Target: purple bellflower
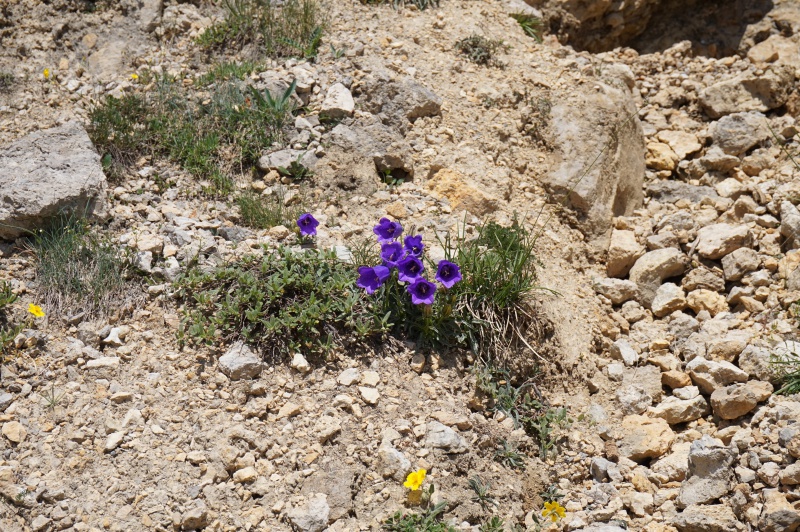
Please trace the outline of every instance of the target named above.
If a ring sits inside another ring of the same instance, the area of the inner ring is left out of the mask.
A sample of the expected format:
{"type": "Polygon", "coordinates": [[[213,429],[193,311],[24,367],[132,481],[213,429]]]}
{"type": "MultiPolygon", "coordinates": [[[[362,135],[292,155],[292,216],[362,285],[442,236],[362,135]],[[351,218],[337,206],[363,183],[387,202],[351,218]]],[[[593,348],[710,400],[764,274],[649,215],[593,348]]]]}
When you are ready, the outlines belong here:
{"type": "Polygon", "coordinates": [[[400,223],[391,221],[385,217],[380,219],[379,223],[373,228],[373,232],[378,236],[378,241],[382,243],[385,242],[389,242],[397,239],[402,233],[403,229],[400,223]]]}
{"type": "Polygon", "coordinates": [[[405,255],[405,251],[402,245],[398,242],[393,241],[382,244],[380,256],[386,266],[392,268],[397,267],[398,263],[403,257],[405,255]]]}
{"type": "Polygon", "coordinates": [[[373,294],[388,278],[390,274],[389,268],[380,265],[372,267],[363,266],[358,268],[359,277],[356,283],[358,287],[364,288],[367,294],[373,294]]]}
{"type": "Polygon", "coordinates": [[[447,260],[441,260],[438,264],[437,271],[435,279],[448,289],[458,282],[462,280],[462,277],[459,266],[447,260]]]}
{"type": "Polygon", "coordinates": [[[311,236],[316,235],[316,229],[320,223],[309,213],[305,213],[298,218],[297,224],[300,229],[301,236],[311,236]]]}
{"type": "Polygon", "coordinates": [[[411,296],[413,304],[418,305],[422,304],[427,305],[433,304],[436,285],[428,281],[422,277],[417,277],[407,288],[407,290],[411,296]]]}
{"type": "Polygon", "coordinates": [[[406,251],[411,255],[415,256],[420,257],[425,246],[422,241],[422,235],[417,235],[415,236],[406,236],[404,240],[404,246],[406,251]]]}
{"type": "Polygon", "coordinates": [[[424,265],[418,258],[410,254],[398,262],[397,266],[399,274],[399,281],[412,282],[420,276],[424,270],[424,265]]]}

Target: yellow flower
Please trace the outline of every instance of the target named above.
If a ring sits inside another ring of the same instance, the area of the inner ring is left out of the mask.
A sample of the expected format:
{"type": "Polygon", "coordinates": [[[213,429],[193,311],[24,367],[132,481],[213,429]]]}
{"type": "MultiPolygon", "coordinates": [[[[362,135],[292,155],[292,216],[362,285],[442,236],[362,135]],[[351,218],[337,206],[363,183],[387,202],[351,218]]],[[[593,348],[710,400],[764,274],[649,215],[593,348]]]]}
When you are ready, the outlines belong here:
{"type": "Polygon", "coordinates": [[[418,471],[409,473],[409,474],[403,486],[410,489],[413,491],[419,490],[423,483],[426,476],[426,469],[419,469],[418,471]]]}
{"type": "Polygon", "coordinates": [[[45,313],[40,306],[39,306],[32,303],[28,305],[28,312],[37,318],[41,318],[45,316],[45,313]]]}
{"type": "Polygon", "coordinates": [[[49,79],[50,75],[50,70],[47,68],[46,67],[43,71],[43,75],[45,79],[49,79]]]}
{"type": "Polygon", "coordinates": [[[566,514],[564,508],[558,502],[555,501],[551,502],[545,502],[545,507],[542,511],[542,516],[545,518],[549,518],[553,523],[557,522],[560,518],[564,518],[566,514]]]}
{"type": "Polygon", "coordinates": [[[130,77],[131,79],[131,80],[135,81],[139,79],[139,78],[138,74],[134,73],[132,73],[130,77]]]}

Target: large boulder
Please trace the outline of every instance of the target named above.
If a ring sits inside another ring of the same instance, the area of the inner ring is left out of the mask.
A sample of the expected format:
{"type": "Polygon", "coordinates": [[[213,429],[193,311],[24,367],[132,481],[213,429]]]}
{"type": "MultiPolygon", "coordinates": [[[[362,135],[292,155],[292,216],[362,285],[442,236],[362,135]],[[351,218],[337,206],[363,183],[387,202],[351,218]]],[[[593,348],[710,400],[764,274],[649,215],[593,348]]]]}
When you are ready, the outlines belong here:
{"type": "Polygon", "coordinates": [[[45,225],[54,217],[65,211],[72,211],[91,217],[104,216],[106,209],[106,179],[102,169],[100,158],[83,126],[75,120],[55,128],[34,132],[0,149],[0,239],[13,239],[31,233],[45,225]]]}
{"type": "Polygon", "coordinates": [[[763,112],[780,107],[786,103],[794,87],[795,69],[786,64],[776,64],[767,69],[763,75],[756,75],[749,72],[731,80],[722,81],[708,87],[701,92],[699,100],[705,112],[712,118],[718,118],[725,115],[746,111],[758,111],[763,112]]]}
{"type": "Polygon", "coordinates": [[[625,88],[618,88],[599,82],[586,87],[576,85],[553,106],[545,136],[546,143],[554,148],[550,162],[552,170],[542,178],[543,184],[558,196],[566,195],[566,200],[579,214],[584,231],[601,252],[609,248],[612,217],[630,215],[642,205],[645,167],[645,148],[642,130],[630,92],[625,88]]]}

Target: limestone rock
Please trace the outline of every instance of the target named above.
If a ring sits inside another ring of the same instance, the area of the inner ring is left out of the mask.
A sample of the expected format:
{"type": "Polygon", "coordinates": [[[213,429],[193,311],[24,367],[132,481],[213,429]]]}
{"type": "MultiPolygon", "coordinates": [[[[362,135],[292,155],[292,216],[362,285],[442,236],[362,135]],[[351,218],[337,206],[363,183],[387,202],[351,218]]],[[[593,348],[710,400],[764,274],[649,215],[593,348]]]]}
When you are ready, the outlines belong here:
{"type": "Polygon", "coordinates": [[[800,484],[800,462],[796,462],[787,466],[780,472],[780,483],[784,485],[790,485],[792,486],[800,484]]]}
{"type": "Polygon", "coordinates": [[[643,414],[652,403],[652,397],[644,390],[637,386],[623,386],[618,388],[616,396],[621,406],[623,413],[627,415],[632,414],[643,414]]]}
{"type": "Polygon", "coordinates": [[[748,273],[757,270],[760,264],[760,260],[756,251],[749,248],[739,248],[722,258],[722,265],[726,281],[736,281],[740,280],[748,273]]]}
{"type": "Polygon", "coordinates": [[[660,458],[652,464],[650,468],[655,474],[660,476],[664,482],[675,481],[682,481],[686,478],[688,471],[688,459],[691,443],[689,442],[683,442],[681,443],[676,443],[672,448],[670,453],[660,458]]]}
{"type": "Polygon", "coordinates": [[[673,171],[677,166],[678,161],[680,160],[678,156],[669,145],[661,142],[650,142],[647,146],[647,154],[645,160],[647,167],[657,170],[662,170],[673,171]]]}
{"type": "Polygon", "coordinates": [[[773,387],[771,383],[762,381],[751,381],[741,384],[736,384],[717,389],[711,394],[711,404],[715,414],[722,419],[735,419],[749,413],[756,407],[758,403],[769,398],[773,391],[773,387]]]}
{"type": "Polygon", "coordinates": [[[669,145],[677,156],[679,160],[683,160],[688,156],[696,153],[702,149],[702,145],[694,133],[678,130],[663,130],[658,133],[657,138],[661,141],[669,145]]]}
{"type": "Polygon", "coordinates": [[[675,434],[670,428],[667,422],[663,419],[637,415],[630,415],[623,418],[621,425],[622,436],[617,442],[620,455],[635,461],[641,461],[650,458],[657,458],[668,452],[675,438],[675,434]]]}
{"type": "Polygon", "coordinates": [[[1,430],[3,435],[10,441],[17,444],[21,443],[27,438],[27,431],[21,423],[17,421],[10,421],[5,423],[4,423],[1,430]]]}
{"type": "MultiPolygon", "coordinates": [[[[664,180],[662,181],[654,181],[647,184],[646,191],[648,196],[663,203],[674,203],[679,200],[687,200],[698,203],[705,197],[714,198],[718,196],[715,190],[712,187],[692,185],[681,181],[664,180]]],[[[738,158],[733,159],[738,163],[738,158]]]]}
{"type": "Polygon", "coordinates": [[[336,83],[329,88],[320,109],[320,114],[330,119],[339,119],[352,116],[355,108],[355,104],[350,90],[341,83],[336,83]]]}
{"type": "Polygon", "coordinates": [[[636,260],[645,253],[645,248],[639,244],[633,231],[616,229],[612,231],[608,252],[607,263],[607,275],[612,278],[617,277],[621,278],[627,275],[636,260]]]}
{"type": "Polygon", "coordinates": [[[403,481],[409,471],[411,471],[412,465],[402,452],[398,450],[388,442],[383,442],[378,449],[378,455],[383,465],[384,471],[398,481],[403,481]]]}
{"type": "Polygon", "coordinates": [[[687,261],[686,257],[680,250],[673,248],[665,248],[647,252],[637,260],[631,269],[629,278],[639,286],[642,302],[646,307],[650,307],[657,291],[665,279],[680,275],[685,271],[687,261]]]}
{"type": "Polygon", "coordinates": [[[800,526],[800,512],[796,509],[788,502],[785,494],[776,489],[766,489],[763,491],[764,497],[764,504],[758,522],[758,529],[762,532],[795,532],[800,526]]]}
{"type": "Polygon", "coordinates": [[[783,201],[780,206],[781,210],[781,220],[780,231],[781,235],[785,237],[786,241],[786,245],[788,249],[795,249],[800,247],[800,212],[790,201],[783,201]]]}
{"type": "Polygon", "coordinates": [[[768,349],[752,345],[747,345],[738,356],[738,366],[752,378],[764,381],[769,381],[773,379],[775,375],[771,362],[772,353],[768,349]]]}
{"type": "Polygon", "coordinates": [[[692,442],[688,457],[688,478],[682,483],[677,501],[679,506],[685,507],[697,504],[706,504],[721,498],[729,492],[732,486],[733,472],[731,466],[735,458],[733,452],[720,441],[705,435],[700,439],[692,442]]]}
{"type": "Polygon", "coordinates": [[[623,339],[618,339],[609,347],[609,355],[614,359],[623,361],[626,366],[634,366],[639,360],[639,355],[632,347],[629,342],[623,339]]]}
{"type": "Polygon", "coordinates": [[[477,216],[483,216],[495,211],[498,207],[498,202],[497,198],[483,191],[472,183],[463,175],[453,170],[447,169],[441,169],[429,180],[428,185],[434,197],[441,199],[446,198],[453,210],[463,209],[477,216]]]}
{"type": "Polygon", "coordinates": [[[689,293],[686,300],[688,306],[696,313],[703,311],[708,311],[713,317],[721,312],[725,312],[729,310],[727,302],[725,297],[719,293],[703,289],[698,289],[689,293]]]}
{"type": "Polygon", "coordinates": [[[736,78],[720,82],[710,86],[701,92],[699,100],[705,112],[712,118],[717,118],[742,111],[760,111],[764,112],[782,106],[788,100],[795,78],[794,69],[786,65],[773,65],[762,75],[758,76],[748,73],[736,78]]]}
{"type": "Polygon", "coordinates": [[[197,505],[183,514],[180,522],[182,530],[198,530],[207,527],[209,524],[208,510],[204,502],[198,501],[197,505]]]}
{"type": "Polygon", "coordinates": [[[324,494],[315,494],[310,497],[306,503],[294,507],[286,513],[289,520],[296,529],[302,532],[321,532],[328,527],[328,523],[330,514],[330,508],[327,502],[327,496],[324,494]]]}
{"type": "Polygon", "coordinates": [[[692,505],[686,508],[671,519],[669,523],[681,532],[728,532],[735,531],[740,532],[745,530],[744,525],[737,518],[730,506],[723,504],[715,504],[711,505],[692,505]]]}
{"type": "Polygon", "coordinates": [[[218,361],[220,370],[232,380],[238,380],[257,377],[261,372],[263,368],[263,364],[259,356],[256,355],[248,345],[241,342],[236,342],[218,361]]]}
{"type": "Polygon", "coordinates": [[[569,204],[582,215],[584,231],[595,236],[598,250],[606,249],[613,216],[627,216],[642,205],[645,165],[643,132],[629,90],[610,86],[596,81],[592,86],[576,86],[571,89],[568,97],[558,101],[552,108],[548,127],[545,132],[548,144],[555,147],[551,160],[552,171],[543,177],[544,185],[557,194],[566,194],[569,204]],[[603,154],[598,161],[597,154],[603,154]],[[574,112],[579,108],[581,113],[574,112]]]}
{"type": "Polygon", "coordinates": [[[717,260],[722,258],[726,255],[742,247],[748,247],[752,245],[753,236],[747,226],[739,225],[733,225],[725,223],[720,223],[701,228],[698,232],[696,250],[701,257],[713,260],[717,260]]]}
{"type": "Polygon", "coordinates": [[[317,164],[318,160],[316,156],[313,152],[309,151],[289,149],[283,149],[261,156],[258,160],[256,165],[259,170],[266,172],[273,170],[278,171],[284,169],[290,169],[293,163],[296,163],[308,170],[314,170],[317,164]]]}
{"type": "Polygon", "coordinates": [[[432,421],[427,424],[426,443],[430,447],[442,449],[447,453],[465,453],[468,449],[468,444],[465,439],[449,427],[437,421],[432,421]]]}
{"type": "Polygon", "coordinates": [[[680,287],[673,283],[665,283],[659,287],[651,304],[651,310],[656,317],[664,317],[676,311],[683,310],[687,304],[685,292],[680,287]]]}
{"type": "Polygon", "coordinates": [[[707,415],[710,411],[707,401],[699,395],[691,399],[680,399],[676,397],[668,397],[659,404],[651,409],[651,415],[661,418],[671,425],[695,420],[707,415]]]}
{"type": "Polygon", "coordinates": [[[442,98],[429,89],[410,78],[400,81],[392,81],[378,80],[367,84],[361,91],[359,102],[365,110],[381,118],[383,122],[404,132],[408,129],[409,123],[421,117],[436,116],[441,113],[442,98]]]}
{"type": "Polygon", "coordinates": [[[85,214],[91,217],[104,217],[106,212],[106,180],[99,157],[83,127],[75,120],[58,127],[32,133],[0,148],[0,239],[12,240],[42,227],[64,210],[72,210],[81,215],[85,214]]]}
{"type": "Polygon", "coordinates": [[[604,296],[610,300],[612,304],[619,305],[633,299],[637,298],[639,294],[638,285],[632,281],[612,278],[605,278],[596,281],[593,285],[594,290],[599,294],[604,296]]]}
{"type": "Polygon", "coordinates": [[[714,361],[708,360],[702,357],[696,357],[686,365],[686,369],[695,385],[705,394],[711,394],[716,390],[732,384],[746,382],[748,378],[747,373],[743,371],[733,364],[725,361],[714,361]]]}

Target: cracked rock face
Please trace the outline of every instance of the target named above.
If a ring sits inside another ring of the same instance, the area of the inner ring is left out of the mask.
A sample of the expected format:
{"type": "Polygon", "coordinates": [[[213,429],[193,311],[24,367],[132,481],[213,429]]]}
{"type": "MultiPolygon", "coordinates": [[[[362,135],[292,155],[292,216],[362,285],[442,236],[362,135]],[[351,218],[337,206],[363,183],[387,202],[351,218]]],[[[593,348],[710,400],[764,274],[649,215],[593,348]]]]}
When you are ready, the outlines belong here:
{"type": "Polygon", "coordinates": [[[92,217],[104,216],[106,211],[106,180],[99,157],[83,127],[74,120],[58,127],[29,134],[6,146],[0,146],[0,239],[11,240],[42,228],[51,220],[62,212],[71,211],[92,217]]]}

